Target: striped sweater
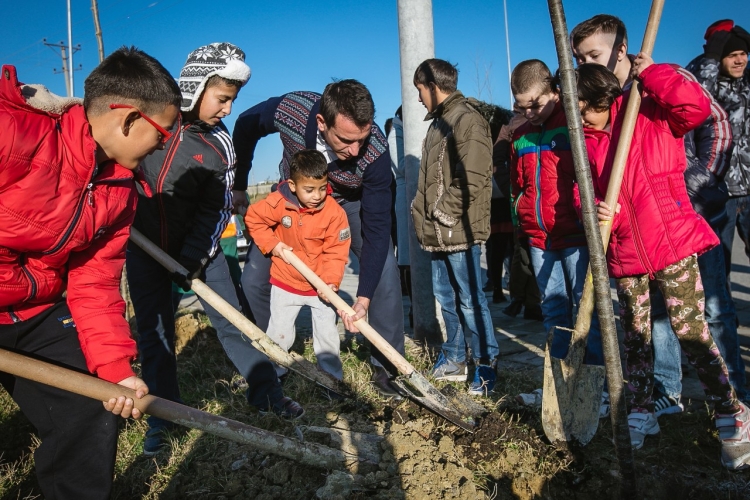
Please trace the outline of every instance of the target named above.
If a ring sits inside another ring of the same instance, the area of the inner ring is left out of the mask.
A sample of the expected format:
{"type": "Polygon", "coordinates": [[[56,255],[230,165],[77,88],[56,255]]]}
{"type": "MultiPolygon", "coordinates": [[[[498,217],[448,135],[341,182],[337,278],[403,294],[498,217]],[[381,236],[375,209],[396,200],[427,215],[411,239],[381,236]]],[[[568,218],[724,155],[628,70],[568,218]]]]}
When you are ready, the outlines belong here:
{"type": "MultiPolygon", "coordinates": [[[[333,190],[333,196],[342,206],[348,202],[361,201],[361,209],[363,245],[361,252],[358,296],[372,298],[379,281],[385,262],[390,242],[392,194],[391,187],[393,180],[387,141],[379,127],[373,123],[371,133],[357,157],[348,161],[335,160],[328,165],[329,181],[333,190]]],[[[255,148],[260,138],[278,132],[283,145],[283,153],[279,168],[280,180],[289,179],[289,163],[294,153],[304,149],[315,149],[318,130],[316,117],[319,112],[321,95],[317,93],[300,91],[269,99],[254,106],[241,114],[236,121],[233,138],[237,154],[237,176],[234,189],[246,190],[248,174],[251,168],[255,148]]]]}
{"type": "Polygon", "coordinates": [[[234,183],[235,154],[230,135],[223,123],[213,128],[201,122],[183,122],[181,116],[172,130],[173,134],[163,150],[157,150],[143,161],[141,168],[154,196],[148,197],[139,187],[139,201],[133,226],[177,260],[206,263],[217,252],[221,235],[231,218],[232,204],[231,190],[234,183]]]}

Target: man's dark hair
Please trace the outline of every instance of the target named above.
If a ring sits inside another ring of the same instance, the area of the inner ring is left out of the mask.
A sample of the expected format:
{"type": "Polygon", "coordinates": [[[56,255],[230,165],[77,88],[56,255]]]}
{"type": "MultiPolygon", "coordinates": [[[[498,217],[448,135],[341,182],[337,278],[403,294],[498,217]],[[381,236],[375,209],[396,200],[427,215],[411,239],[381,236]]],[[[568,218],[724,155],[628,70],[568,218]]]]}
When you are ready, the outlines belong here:
{"type": "Polygon", "coordinates": [[[586,63],[578,66],[576,72],[578,100],[584,103],[582,111],[591,110],[599,112],[609,110],[615,99],[623,93],[617,78],[607,67],[594,63],[586,63]]]}
{"type": "Polygon", "coordinates": [[[320,113],[328,127],[335,126],[336,115],[342,115],[352,120],[358,127],[363,128],[373,123],[375,112],[375,106],[369,90],[361,83],[354,79],[338,80],[327,85],[320,100],[320,113]]]}
{"type": "Polygon", "coordinates": [[[552,74],[546,64],[540,60],[536,59],[532,59],[523,61],[516,66],[511,75],[511,90],[514,95],[527,93],[538,87],[543,95],[556,91],[552,74]]]}
{"type": "Polygon", "coordinates": [[[415,86],[422,85],[426,87],[431,83],[443,92],[449,94],[456,91],[458,78],[458,71],[456,67],[447,61],[439,59],[427,59],[418,66],[415,72],[413,82],[415,86]]]}
{"type": "Polygon", "coordinates": [[[290,163],[290,178],[296,182],[303,178],[322,179],[327,176],[328,165],[325,156],[320,152],[316,150],[301,150],[294,154],[290,163]]]}
{"type": "Polygon", "coordinates": [[[84,82],[84,108],[89,115],[99,115],[109,110],[109,104],[121,102],[134,105],[145,114],[159,114],[169,105],[180,107],[182,98],[178,85],[172,76],[156,59],[135,47],[127,47],[123,46],[112,53],[93,70],[84,82]]]}
{"type": "Polygon", "coordinates": [[[625,25],[622,20],[615,16],[604,14],[599,14],[576,25],[570,35],[571,43],[574,48],[578,46],[583,40],[597,33],[610,34],[615,35],[614,49],[621,43],[627,44],[627,33],[625,25]]]}

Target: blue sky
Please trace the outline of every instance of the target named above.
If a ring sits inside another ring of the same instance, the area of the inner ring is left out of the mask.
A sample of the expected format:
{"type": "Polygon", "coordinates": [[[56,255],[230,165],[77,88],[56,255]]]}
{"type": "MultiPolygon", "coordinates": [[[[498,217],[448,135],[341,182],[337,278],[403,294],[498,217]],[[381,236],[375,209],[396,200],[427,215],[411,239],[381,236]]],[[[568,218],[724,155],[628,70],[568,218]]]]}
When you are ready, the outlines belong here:
{"type": "MultiPolygon", "coordinates": [[[[237,114],[258,102],[294,90],[321,91],[332,78],[355,78],[366,84],[373,94],[377,111],[376,120],[381,126],[401,103],[396,0],[368,1],[318,0],[314,2],[249,0],[210,2],[195,0],[98,0],[106,54],[123,45],[135,45],[157,58],[177,77],[189,51],[210,42],[229,41],[243,48],[253,73],[226,122],[231,131],[237,114]]],[[[433,1],[433,10],[436,56],[459,64],[459,88],[466,94],[509,107],[507,64],[502,0],[433,1]]],[[[4,42],[0,49],[0,63],[16,65],[22,82],[46,84],[53,92],[65,95],[64,76],[53,74],[53,68],[61,68],[60,56],[41,43],[43,38],[52,43],[67,42],[66,0],[38,0],[30,4],[13,2],[3,8],[4,42]]],[[[750,31],[750,3],[746,0],[667,0],[654,52],[654,60],[684,64],[702,51],[703,35],[708,24],[721,18],[731,18],[750,31]]],[[[558,67],[546,0],[507,0],[512,65],[529,58],[543,59],[552,69],[558,67]]],[[[650,8],[650,1],[632,0],[603,6],[602,2],[570,0],[564,3],[569,30],[579,22],[601,12],[621,16],[628,28],[631,52],[638,51],[650,8]]],[[[75,72],[75,95],[82,95],[84,78],[99,63],[89,0],[72,0],[73,45],[80,44],[82,49],[74,55],[75,66],[82,63],[83,69],[75,72]]],[[[277,177],[281,146],[277,137],[269,137],[259,143],[251,179],[256,182],[277,177]]]]}

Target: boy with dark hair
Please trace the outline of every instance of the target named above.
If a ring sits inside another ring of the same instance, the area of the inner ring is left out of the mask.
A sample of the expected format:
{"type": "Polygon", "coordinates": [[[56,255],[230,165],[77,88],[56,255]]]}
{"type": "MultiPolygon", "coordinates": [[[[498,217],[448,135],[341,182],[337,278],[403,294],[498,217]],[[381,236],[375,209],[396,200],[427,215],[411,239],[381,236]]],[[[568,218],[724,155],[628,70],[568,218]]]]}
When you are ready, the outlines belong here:
{"type": "Polygon", "coordinates": [[[492,144],[488,122],[469,103],[457,87],[457,70],[445,60],[429,59],[420,64],[415,73],[414,84],[432,122],[426,135],[421,162],[417,193],[412,205],[412,214],[418,241],[425,251],[431,252],[433,291],[440,305],[448,336],[431,374],[437,380],[465,381],[467,377],[465,336],[462,322],[472,334],[472,355],[475,359],[476,370],[468,392],[477,395],[485,395],[494,389],[496,358],[499,352],[491,317],[482,287],[481,246],[490,235],[490,210],[492,163],[492,144]]]}
{"type": "MultiPolygon", "coordinates": [[[[233,135],[236,148],[238,171],[234,189],[245,189],[257,141],[277,132],[284,146],[279,168],[281,180],[289,179],[289,165],[295,152],[305,149],[312,149],[322,152],[328,164],[328,177],[333,197],[346,212],[351,230],[351,250],[360,262],[359,282],[356,301],[353,305],[356,315],[352,316],[339,312],[348,331],[357,332],[354,322],[369,315],[369,322],[394,349],[404,354],[403,306],[400,293],[400,280],[390,236],[393,176],[391,171],[387,140],[374,121],[374,105],[367,87],[355,80],[341,80],[327,85],[322,95],[316,92],[298,91],[271,98],[254,106],[241,114],[236,123],[233,135]]],[[[270,313],[270,261],[254,244],[249,247],[247,264],[243,271],[242,284],[257,324],[262,329],[267,329],[270,313]]],[[[402,398],[391,381],[398,371],[380,352],[371,348],[372,383],[381,396],[394,399],[402,398]]]]}
{"type": "MultiPolygon", "coordinates": [[[[174,136],[165,144],[165,148],[144,162],[143,170],[154,197],[148,197],[142,190],[134,225],[143,234],[188,269],[188,276],[172,275],[134,243],[129,246],[127,254],[127,271],[139,334],[139,347],[143,377],[156,396],[180,402],[176,363],[174,315],[178,304],[173,300],[172,279],[186,289],[191,278],[199,278],[239,311],[240,306],[225,257],[220,247],[220,238],[231,217],[235,155],[231,139],[222,119],[230,114],[235,97],[251,76],[243,51],[230,43],[214,43],[199,48],[190,53],[180,73],[179,85],[182,95],[181,113],[174,128],[174,136]]],[[[269,409],[282,416],[293,417],[302,412],[298,405],[284,396],[271,362],[233,325],[210,305],[199,298],[227,355],[248,384],[247,397],[250,404],[262,410],[269,409]]],[[[155,455],[168,441],[167,433],[174,425],[151,415],[143,450],[145,456],[155,455]]]]}
{"type": "MultiPolygon", "coordinates": [[[[520,228],[529,238],[531,262],[540,293],[544,328],[548,331],[557,326],[574,328],[573,309],[580,301],[589,260],[584,231],[575,207],[580,205],[566,121],[557,87],[549,68],[540,60],[527,60],[518,64],[511,74],[511,88],[515,100],[514,109],[528,120],[516,129],[513,135],[511,155],[511,169],[512,203],[518,219],[520,228]]],[[[594,314],[586,348],[585,363],[595,365],[604,365],[598,319],[594,314]]],[[[562,358],[566,357],[571,335],[556,328],[550,350],[553,357],[562,358]]],[[[600,408],[600,418],[609,415],[609,400],[605,391],[600,408]]],[[[518,397],[535,405],[541,399],[531,394],[518,397]]]]}
{"type": "Polygon", "coordinates": [[[605,66],[616,75],[623,89],[627,89],[632,81],[631,74],[631,60],[627,53],[628,41],[626,28],[623,22],[615,16],[604,14],[600,14],[578,24],[571,32],[570,37],[572,49],[578,63],[595,63],[605,66]]]}
{"type": "MultiPolygon", "coordinates": [[[[0,274],[5,277],[0,284],[0,346],[78,371],[84,371],[134,390],[138,399],[148,393],[148,386],[134,374],[130,364],[137,352],[124,316],[125,304],[118,292],[126,245],[137,199],[133,174],[144,157],[162,146],[178,114],[179,90],[169,73],[153,58],[134,48],[123,47],[112,53],[85,79],[85,100],[57,97],[43,87],[19,84],[14,66],[3,66],[0,78],[0,183],[0,274]]],[[[108,498],[111,491],[117,443],[117,416],[141,418],[131,399],[124,396],[102,403],[64,391],[1,373],[0,381],[35,427],[42,443],[34,452],[38,482],[45,498],[108,498]]]]}
{"type": "MultiPolygon", "coordinates": [[[[314,150],[303,150],[295,153],[290,164],[290,179],[279,183],[277,190],[264,199],[250,206],[245,216],[245,222],[254,242],[263,254],[271,254],[271,314],[266,334],[288,352],[295,339],[295,321],[301,307],[310,306],[313,324],[313,346],[319,367],[339,379],[344,379],[339,355],[340,341],[336,323],[336,313],[322,293],[317,293],[307,280],[287,261],[284,251],[290,250],[336,292],[343,277],[351,240],[351,235],[346,213],[335,201],[326,199],[331,189],[328,184],[327,163],[322,153],[314,150]]],[[[277,366],[277,372],[282,376],[287,370],[277,366]]]]}

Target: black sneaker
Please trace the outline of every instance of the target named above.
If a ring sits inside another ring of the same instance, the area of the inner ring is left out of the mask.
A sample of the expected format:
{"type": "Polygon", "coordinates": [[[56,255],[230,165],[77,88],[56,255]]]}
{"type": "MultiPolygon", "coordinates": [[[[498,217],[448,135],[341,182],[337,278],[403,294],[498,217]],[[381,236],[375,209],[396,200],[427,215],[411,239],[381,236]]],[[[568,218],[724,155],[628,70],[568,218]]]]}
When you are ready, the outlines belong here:
{"type": "Polygon", "coordinates": [[[663,415],[680,413],[684,411],[684,407],[679,398],[675,399],[666,395],[660,395],[660,397],[654,401],[654,409],[656,417],[662,416],[663,415]]]}
{"type": "Polygon", "coordinates": [[[275,403],[264,409],[259,409],[260,414],[265,415],[272,413],[279,417],[292,420],[299,418],[304,414],[304,410],[300,404],[288,397],[283,397],[275,403]]]}

